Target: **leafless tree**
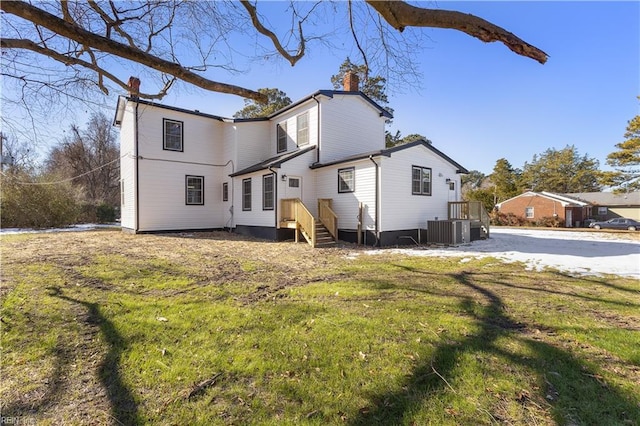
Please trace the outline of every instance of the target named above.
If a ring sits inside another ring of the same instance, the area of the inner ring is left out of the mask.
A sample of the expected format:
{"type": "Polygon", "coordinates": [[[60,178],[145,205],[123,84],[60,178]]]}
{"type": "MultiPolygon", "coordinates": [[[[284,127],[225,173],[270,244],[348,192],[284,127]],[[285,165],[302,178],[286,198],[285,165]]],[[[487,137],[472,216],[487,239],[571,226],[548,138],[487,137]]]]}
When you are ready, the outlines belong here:
{"type": "Polygon", "coordinates": [[[100,101],[95,95],[111,93],[114,87],[124,91],[128,89],[127,80],[132,74],[145,78],[145,86],[139,97],[149,99],[161,99],[178,81],[207,90],[263,101],[265,96],[255,89],[240,87],[221,80],[249,65],[252,58],[281,58],[293,66],[304,58],[312,47],[320,44],[357,46],[364,63],[377,74],[386,76],[389,84],[395,83],[388,76],[405,78],[415,72],[411,55],[416,53],[412,42],[420,38],[420,28],[427,27],[455,29],[486,42],[500,42],[516,53],[544,63],[548,55],[506,30],[478,17],[460,12],[419,7],[401,1],[331,2],[287,2],[286,10],[288,26],[271,27],[268,15],[276,7],[273,3],[252,1],[138,1],[92,0],[24,1],[3,0],[0,4],[2,12],[2,75],[21,99],[5,99],[4,102],[19,102],[24,108],[35,109],[46,100],[60,106],[65,100],[100,101]]]}
{"type": "Polygon", "coordinates": [[[70,134],[62,143],[53,147],[46,161],[46,167],[48,172],[63,178],[71,179],[74,186],[81,187],[85,198],[85,202],[95,205],[106,203],[112,206],[119,205],[119,150],[110,120],[105,115],[95,114],[89,120],[84,130],[75,125],[71,125],[70,134]]]}

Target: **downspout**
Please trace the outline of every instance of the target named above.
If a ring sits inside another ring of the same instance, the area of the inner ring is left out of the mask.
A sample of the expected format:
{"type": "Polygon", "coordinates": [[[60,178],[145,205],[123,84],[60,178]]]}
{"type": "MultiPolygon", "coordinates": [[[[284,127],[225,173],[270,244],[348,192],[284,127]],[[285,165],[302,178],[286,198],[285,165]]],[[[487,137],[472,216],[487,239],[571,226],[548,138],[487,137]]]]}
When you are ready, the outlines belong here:
{"type": "Polygon", "coordinates": [[[138,146],[139,134],[138,111],[139,104],[136,101],[134,116],[134,155],[135,161],[134,165],[135,169],[135,180],[136,184],[135,191],[135,201],[136,199],[135,207],[136,211],[135,213],[134,234],[138,234],[139,228],[140,202],[139,197],[139,159],[138,152],[139,154],[138,146]]]}
{"type": "Polygon", "coordinates": [[[317,121],[316,125],[317,135],[317,140],[316,159],[316,163],[320,163],[320,143],[321,145],[320,136],[320,102],[316,97],[316,95],[313,95],[312,98],[317,104],[317,121]]]}
{"type": "Polygon", "coordinates": [[[379,206],[379,194],[380,190],[379,171],[379,164],[373,159],[373,155],[369,155],[369,159],[375,166],[375,190],[376,188],[375,197],[375,231],[376,241],[374,246],[378,246],[380,242],[379,221],[379,213],[380,215],[379,206]]]}
{"type": "Polygon", "coordinates": [[[277,241],[278,226],[279,224],[278,215],[278,189],[277,191],[278,185],[278,177],[277,172],[272,169],[272,166],[269,166],[268,169],[273,175],[274,177],[274,212],[275,220],[276,238],[277,241]]]}

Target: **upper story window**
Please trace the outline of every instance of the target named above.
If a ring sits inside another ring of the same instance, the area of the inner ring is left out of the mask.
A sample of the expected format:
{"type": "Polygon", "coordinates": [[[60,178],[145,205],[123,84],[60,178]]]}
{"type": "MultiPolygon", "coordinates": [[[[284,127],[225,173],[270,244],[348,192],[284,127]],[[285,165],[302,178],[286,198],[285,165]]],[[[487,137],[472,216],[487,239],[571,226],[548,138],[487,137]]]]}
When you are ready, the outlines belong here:
{"type": "Polygon", "coordinates": [[[186,175],[186,205],[204,205],[204,176],[192,176],[186,175]]]}
{"type": "Polygon", "coordinates": [[[431,182],[431,169],[423,167],[416,166],[412,166],[412,195],[431,195],[431,191],[432,187],[431,182]]]}
{"type": "Polygon", "coordinates": [[[263,210],[274,210],[274,174],[263,175],[263,210]]]}
{"type": "Polygon", "coordinates": [[[525,218],[530,219],[534,218],[534,207],[525,207],[525,218]]]}
{"type": "Polygon", "coordinates": [[[309,113],[305,112],[304,114],[297,116],[297,145],[300,146],[305,145],[309,143],[309,113]]]}
{"type": "Polygon", "coordinates": [[[242,211],[250,211],[251,209],[252,194],[251,193],[251,178],[247,178],[242,180],[242,211]]]}
{"type": "Polygon", "coordinates": [[[355,192],[355,170],[353,166],[349,168],[339,169],[338,172],[338,192],[342,193],[355,192]]]}
{"type": "Polygon", "coordinates": [[[285,152],[287,149],[287,138],[288,140],[287,131],[287,122],[282,123],[277,125],[277,153],[285,152]]]}
{"type": "Polygon", "coordinates": [[[178,151],[183,152],[183,122],[174,120],[167,119],[163,119],[163,149],[165,150],[178,151]]]}

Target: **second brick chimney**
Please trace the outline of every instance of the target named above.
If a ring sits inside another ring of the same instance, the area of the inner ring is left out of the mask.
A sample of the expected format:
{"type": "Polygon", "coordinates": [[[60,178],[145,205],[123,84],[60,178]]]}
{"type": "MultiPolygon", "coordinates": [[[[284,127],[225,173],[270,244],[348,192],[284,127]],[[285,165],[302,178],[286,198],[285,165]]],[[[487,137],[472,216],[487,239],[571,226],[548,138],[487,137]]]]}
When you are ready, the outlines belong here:
{"type": "Polygon", "coordinates": [[[128,81],[129,95],[129,96],[133,98],[137,98],[139,96],[140,90],[140,79],[136,77],[131,76],[128,81]]]}
{"type": "Polygon", "coordinates": [[[344,90],[349,92],[353,91],[355,92],[359,91],[359,78],[357,74],[350,71],[347,71],[344,76],[343,80],[343,84],[344,90]]]}

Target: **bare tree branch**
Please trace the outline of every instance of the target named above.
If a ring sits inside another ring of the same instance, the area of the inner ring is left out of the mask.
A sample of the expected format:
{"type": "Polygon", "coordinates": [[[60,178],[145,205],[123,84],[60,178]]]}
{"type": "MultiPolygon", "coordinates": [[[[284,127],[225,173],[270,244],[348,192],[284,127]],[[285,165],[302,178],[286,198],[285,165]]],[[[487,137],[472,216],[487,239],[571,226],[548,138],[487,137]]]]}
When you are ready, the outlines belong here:
{"type": "Polygon", "coordinates": [[[290,62],[291,66],[294,66],[305,54],[305,39],[303,33],[302,25],[303,21],[298,21],[298,28],[300,41],[296,55],[291,55],[281,44],[276,34],[265,27],[260,21],[258,17],[256,8],[247,0],[241,0],[240,2],[245,8],[250,16],[254,26],[258,32],[268,37],[272,42],[277,51],[286,59],[290,62]]]}
{"type": "Polygon", "coordinates": [[[402,32],[405,27],[426,27],[455,29],[486,42],[501,42],[514,52],[520,55],[531,58],[544,65],[549,56],[541,50],[527,43],[508,31],[483,19],[470,14],[454,11],[421,8],[413,6],[401,1],[380,1],[366,0],[367,4],[377,11],[392,27],[402,32]]]}
{"type": "MultiPolygon", "coordinates": [[[[95,61],[95,56],[92,63],[70,56],[65,55],[51,49],[45,48],[30,40],[16,39],[10,39],[4,38],[0,40],[0,46],[3,48],[16,48],[28,50],[47,56],[60,62],[66,65],[79,65],[94,71],[100,76],[99,85],[101,90],[108,95],[108,91],[104,85],[100,84],[102,75],[118,85],[125,90],[129,89],[127,83],[119,79],[112,74],[97,65],[95,61]]],[[[146,99],[162,99],[175,80],[174,78],[157,94],[140,93],[138,96],[146,99]]]]}
{"type": "Polygon", "coordinates": [[[93,33],[75,24],[67,22],[45,11],[23,1],[2,1],[0,5],[0,9],[7,13],[15,15],[48,29],[77,42],[116,56],[136,62],[151,68],[174,76],[184,81],[205,89],[222,93],[232,94],[261,101],[265,101],[264,97],[258,92],[237,86],[210,80],[187,69],[179,64],[165,60],[157,56],[93,33]]]}

